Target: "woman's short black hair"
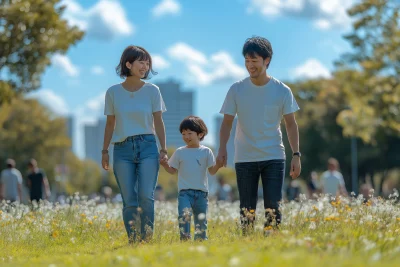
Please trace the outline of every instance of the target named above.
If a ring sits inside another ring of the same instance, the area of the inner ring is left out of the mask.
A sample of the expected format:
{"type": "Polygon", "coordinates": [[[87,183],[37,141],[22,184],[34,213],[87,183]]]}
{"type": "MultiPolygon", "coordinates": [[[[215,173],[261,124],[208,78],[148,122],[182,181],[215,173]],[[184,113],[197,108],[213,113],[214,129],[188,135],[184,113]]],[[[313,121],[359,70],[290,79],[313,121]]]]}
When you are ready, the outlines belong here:
{"type": "MultiPolygon", "coordinates": [[[[272,61],[273,51],[272,46],[270,42],[265,38],[257,36],[255,36],[247,39],[243,47],[242,53],[245,58],[247,56],[254,57],[257,55],[261,57],[265,60],[265,59],[270,58],[272,61]]],[[[270,64],[268,64],[267,69],[269,65],[270,64]]]]}
{"type": "Polygon", "coordinates": [[[149,69],[146,73],[143,79],[148,79],[149,74],[150,72],[154,75],[158,74],[152,68],[152,59],[148,51],[142,47],[138,46],[135,46],[131,45],[131,46],[126,47],[121,56],[120,61],[116,68],[116,72],[121,78],[125,78],[131,76],[130,70],[126,67],[126,62],[130,62],[132,64],[134,61],[139,60],[148,60],[149,62],[149,69]]]}
{"type": "Polygon", "coordinates": [[[179,129],[181,133],[185,130],[188,130],[196,132],[198,134],[203,134],[203,135],[200,139],[201,142],[207,134],[209,132],[208,131],[207,127],[203,120],[199,117],[195,116],[187,116],[181,123],[179,129]]]}

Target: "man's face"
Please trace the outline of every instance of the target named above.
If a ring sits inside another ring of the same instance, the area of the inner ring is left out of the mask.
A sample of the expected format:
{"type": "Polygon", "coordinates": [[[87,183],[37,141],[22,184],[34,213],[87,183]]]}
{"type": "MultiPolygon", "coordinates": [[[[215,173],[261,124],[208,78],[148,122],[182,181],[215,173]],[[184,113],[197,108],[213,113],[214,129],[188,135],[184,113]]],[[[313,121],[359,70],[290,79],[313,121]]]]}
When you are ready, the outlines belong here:
{"type": "Polygon", "coordinates": [[[252,57],[248,55],[245,56],[245,64],[247,71],[248,71],[251,78],[257,78],[265,72],[267,68],[267,66],[270,60],[270,58],[268,58],[264,60],[263,59],[262,57],[256,54],[252,57]]]}

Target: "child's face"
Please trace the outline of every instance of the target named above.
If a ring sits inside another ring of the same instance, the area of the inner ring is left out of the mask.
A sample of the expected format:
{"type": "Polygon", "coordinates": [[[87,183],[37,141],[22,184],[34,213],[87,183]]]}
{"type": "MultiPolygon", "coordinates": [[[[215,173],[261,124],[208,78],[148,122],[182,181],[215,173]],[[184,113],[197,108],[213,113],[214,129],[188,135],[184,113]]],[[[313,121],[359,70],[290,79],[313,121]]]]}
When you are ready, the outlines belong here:
{"type": "Polygon", "coordinates": [[[189,130],[183,130],[182,133],[182,138],[187,145],[190,146],[198,146],[200,142],[200,138],[202,137],[202,134],[197,134],[199,133],[189,130]]]}

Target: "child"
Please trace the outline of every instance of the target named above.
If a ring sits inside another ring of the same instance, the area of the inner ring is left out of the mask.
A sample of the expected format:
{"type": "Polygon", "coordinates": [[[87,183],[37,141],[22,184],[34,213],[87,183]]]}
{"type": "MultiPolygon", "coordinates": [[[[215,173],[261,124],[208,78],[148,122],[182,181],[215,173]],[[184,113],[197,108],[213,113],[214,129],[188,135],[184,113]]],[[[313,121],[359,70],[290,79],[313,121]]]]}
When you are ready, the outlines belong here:
{"type": "Polygon", "coordinates": [[[190,228],[191,215],[194,214],[195,234],[195,239],[207,240],[207,218],[206,218],[208,206],[208,186],[207,169],[211,175],[216,174],[218,170],[223,165],[217,165],[213,154],[210,148],[199,144],[204,138],[208,131],[204,122],[201,118],[194,116],[189,116],[182,121],[180,125],[180,130],[183,139],[186,145],[177,149],[168,161],[166,160],[159,162],[169,174],[175,174],[178,170],[178,209],[179,217],[180,239],[185,240],[191,239],[190,228]]]}

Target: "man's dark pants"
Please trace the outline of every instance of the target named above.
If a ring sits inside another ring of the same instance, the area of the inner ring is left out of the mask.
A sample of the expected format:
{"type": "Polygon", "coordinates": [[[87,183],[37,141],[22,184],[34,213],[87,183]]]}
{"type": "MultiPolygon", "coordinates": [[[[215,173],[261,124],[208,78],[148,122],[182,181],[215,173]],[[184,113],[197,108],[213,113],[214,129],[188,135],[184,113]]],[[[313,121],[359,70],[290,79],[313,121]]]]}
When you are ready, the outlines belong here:
{"type": "Polygon", "coordinates": [[[280,159],[278,160],[270,160],[254,162],[240,162],[235,164],[240,202],[240,211],[242,227],[253,226],[254,219],[258,196],[258,188],[260,177],[262,182],[264,202],[264,207],[266,219],[265,226],[272,226],[273,221],[275,220],[275,226],[279,225],[281,221],[281,213],[279,209],[279,203],[282,199],[282,190],[285,172],[285,160],[280,159]]]}

